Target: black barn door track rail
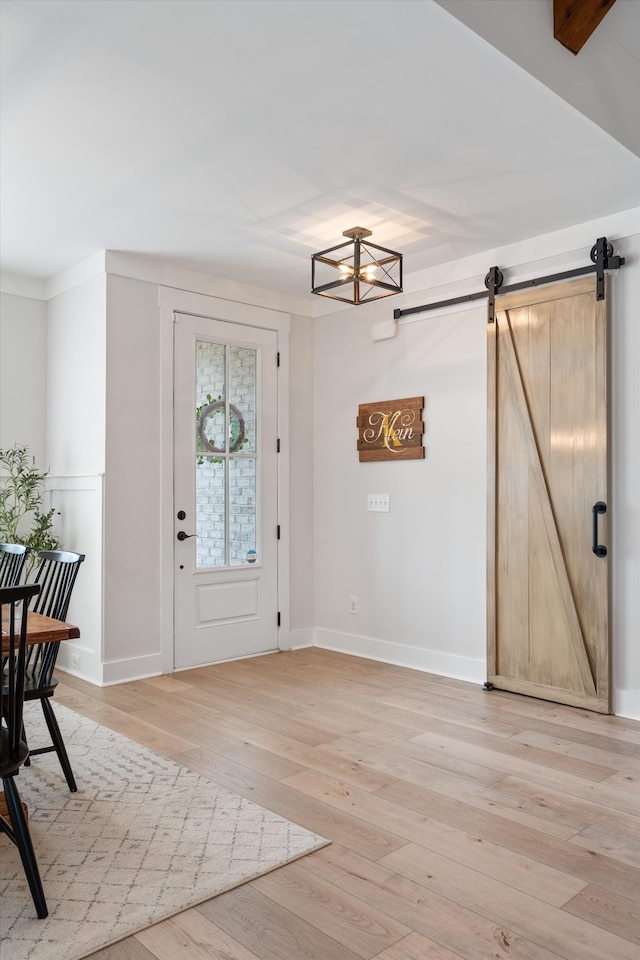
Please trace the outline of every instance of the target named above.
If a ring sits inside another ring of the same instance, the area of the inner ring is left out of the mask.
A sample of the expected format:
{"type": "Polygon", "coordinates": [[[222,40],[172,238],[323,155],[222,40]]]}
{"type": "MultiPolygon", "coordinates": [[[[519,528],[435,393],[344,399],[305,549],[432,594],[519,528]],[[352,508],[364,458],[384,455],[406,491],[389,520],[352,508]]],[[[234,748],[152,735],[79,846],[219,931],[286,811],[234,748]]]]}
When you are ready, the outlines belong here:
{"type": "Polygon", "coordinates": [[[605,296],[605,285],[604,281],[605,271],[618,269],[625,264],[625,258],[614,254],[613,245],[604,237],[600,237],[590,250],[591,265],[503,286],[504,276],[497,266],[492,267],[485,278],[485,290],[420,306],[393,310],[395,320],[417,313],[482,299],[488,299],[488,322],[493,323],[495,319],[495,298],[500,295],[554,282],[594,273],[596,274],[596,300],[603,300],[605,296]]]}

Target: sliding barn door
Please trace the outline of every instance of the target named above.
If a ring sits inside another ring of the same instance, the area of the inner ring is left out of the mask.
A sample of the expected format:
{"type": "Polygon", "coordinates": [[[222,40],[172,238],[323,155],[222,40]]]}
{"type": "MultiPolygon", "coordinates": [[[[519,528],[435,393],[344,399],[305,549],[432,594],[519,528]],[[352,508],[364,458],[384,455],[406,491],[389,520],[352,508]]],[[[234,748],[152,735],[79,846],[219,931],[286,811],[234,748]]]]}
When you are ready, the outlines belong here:
{"type": "Polygon", "coordinates": [[[488,325],[489,428],[488,435],[488,679],[495,687],[606,713],[610,711],[609,559],[600,548],[608,546],[608,507],[607,403],[607,301],[596,301],[594,276],[499,297],[496,302],[496,322],[488,325]]]}

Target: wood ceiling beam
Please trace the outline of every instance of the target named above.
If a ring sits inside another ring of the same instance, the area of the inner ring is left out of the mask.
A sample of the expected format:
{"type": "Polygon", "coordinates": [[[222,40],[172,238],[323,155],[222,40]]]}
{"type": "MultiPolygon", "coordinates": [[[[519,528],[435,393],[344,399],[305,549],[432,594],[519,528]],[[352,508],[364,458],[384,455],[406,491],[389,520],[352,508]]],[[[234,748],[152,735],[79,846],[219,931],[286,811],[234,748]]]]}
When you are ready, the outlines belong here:
{"type": "Polygon", "coordinates": [[[615,0],[554,0],[554,36],[559,42],[573,53],[577,54],[615,2],[615,0]]]}

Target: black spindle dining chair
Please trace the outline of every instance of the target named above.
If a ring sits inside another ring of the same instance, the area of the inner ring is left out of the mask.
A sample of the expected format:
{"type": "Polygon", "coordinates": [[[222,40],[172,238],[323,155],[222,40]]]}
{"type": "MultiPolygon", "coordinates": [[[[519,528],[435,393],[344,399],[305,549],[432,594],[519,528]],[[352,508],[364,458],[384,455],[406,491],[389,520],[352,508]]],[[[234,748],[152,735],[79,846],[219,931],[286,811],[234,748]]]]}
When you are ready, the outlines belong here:
{"type": "Polygon", "coordinates": [[[37,583],[20,586],[0,588],[0,604],[4,605],[2,640],[2,657],[6,665],[0,685],[0,769],[7,811],[6,816],[0,816],[0,833],[5,833],[18,848],[38,917],[47,917],[48,911],[27,819],[15,781],[16,776],[28,757],[28,748],[23,736],[23,710],[26,650],[27,603],[41,591],[37,583]]]}
{"type": "MultiPolygon", "coordinates": [[[[30,757],[52,752],[56,752],[71,793],[76,792],[77,787],[60,729],[51,703],[58,681],[53,673],[59,649],[59,641],[31,646],[27,654],[25,685],[25,701],[40,700],[52,743],[43,747],[30,748],[30,757]]],[[[31,608],[33,611],[65,622],[73,589],[80,566],[86,555],[64,551],[39,551],[39,563],[34,580],[40,587],[40,592],[31,608]]]]}
{"type": "Polygon", "coordinates": [[[21,544],[7,543],[0,543],[0,587],[14,586],[19,584],[26,558],[31,551],[30,547],[21,544]]]}

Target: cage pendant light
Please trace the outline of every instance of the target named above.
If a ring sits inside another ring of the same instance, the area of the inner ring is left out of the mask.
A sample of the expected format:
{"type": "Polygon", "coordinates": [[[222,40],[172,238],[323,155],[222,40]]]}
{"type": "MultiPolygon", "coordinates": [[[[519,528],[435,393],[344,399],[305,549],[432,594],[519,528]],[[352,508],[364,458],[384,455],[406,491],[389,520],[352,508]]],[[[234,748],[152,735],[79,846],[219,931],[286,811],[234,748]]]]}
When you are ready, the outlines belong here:
{"type": "Polygon", "coordinates": [[[372,235],[370,229],[355,227],[343,232],[348,241],[312,255],[312,293],[353,304],[361,304],[402,292],[402,254],[376,245],[365,239],[372,235]]]}

